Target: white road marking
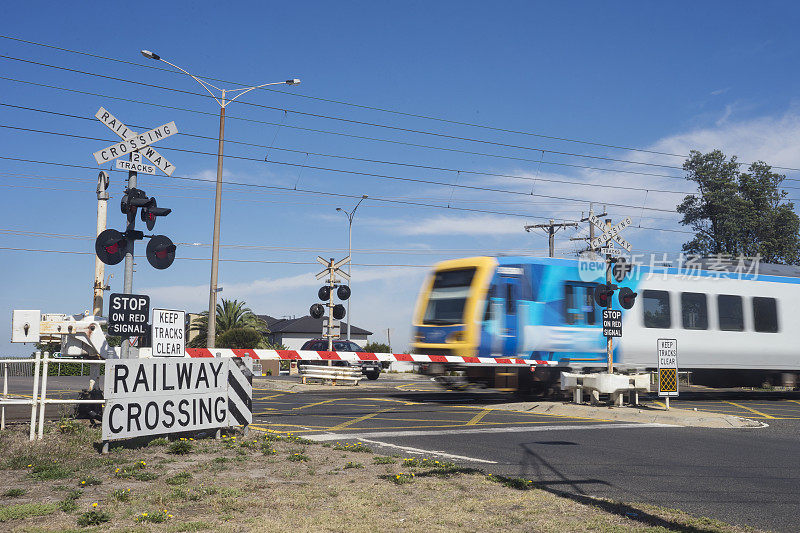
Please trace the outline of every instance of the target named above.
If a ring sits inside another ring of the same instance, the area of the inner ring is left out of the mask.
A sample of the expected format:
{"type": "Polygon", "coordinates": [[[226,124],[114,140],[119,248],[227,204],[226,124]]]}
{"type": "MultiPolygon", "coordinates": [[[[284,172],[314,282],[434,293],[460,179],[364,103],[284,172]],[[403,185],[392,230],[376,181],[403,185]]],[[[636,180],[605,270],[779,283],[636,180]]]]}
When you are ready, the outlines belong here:
{"type": "Polygon", "coordinates": [[[665,428],[676,428],[681,426],[655,423],[605,423],[601,424],[559,425],[533,426],[497,427],[442,430],[411,430],[389,431],[376,431],[352,433],[325,433],[304,435],[304,438],[319,441],[344,440],[358,439],[363,441],[370,437],[402,437],[469,434],[486,433],[516,433],[549,431],[613,429],[646,428],[660,427],[665,428]]]}
{"type": "Polygon", "coordinates": [[[460,460],[479,463],[492,464],[497,464],[496,461],[487,460],[452,454],[434,450],[425,450],[417,448],[404,446],[373,440],[359,438],[359,442],[366,442],[372,444],[399,449],[411,454],[428,455],[433,455],[445,458],[460,460]]]}

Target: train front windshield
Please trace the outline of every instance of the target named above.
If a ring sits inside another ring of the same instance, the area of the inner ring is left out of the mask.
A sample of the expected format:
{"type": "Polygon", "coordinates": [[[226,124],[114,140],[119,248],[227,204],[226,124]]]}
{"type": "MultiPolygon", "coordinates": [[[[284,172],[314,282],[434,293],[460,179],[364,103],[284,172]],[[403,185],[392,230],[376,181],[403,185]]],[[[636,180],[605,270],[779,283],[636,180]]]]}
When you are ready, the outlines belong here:
{"type": "Polygon", "coordinates": [[[429,296],[427,305],[422,324],[437,325],[459,324],[464,322],[464,309],[469,293],[471,284],[476,271],[475,267],[456,270],[448,270],[436,272],[431,292],[429,296]]]}

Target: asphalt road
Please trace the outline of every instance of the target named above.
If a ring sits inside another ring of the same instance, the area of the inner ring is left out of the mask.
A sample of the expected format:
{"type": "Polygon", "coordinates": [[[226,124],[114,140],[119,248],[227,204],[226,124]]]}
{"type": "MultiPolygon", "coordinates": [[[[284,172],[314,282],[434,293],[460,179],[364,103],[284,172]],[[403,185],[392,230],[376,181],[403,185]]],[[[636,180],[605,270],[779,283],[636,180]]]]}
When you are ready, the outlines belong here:
{"type": "Polygon", "coordinates": [[[324,440],[368,443],[381,452],[435,456],[503,475],[534,480],[541,487],[578,500],[588,496],[598,496],[626,502],[643,502],[667,506],[737,524],[779,531],[797,531],[800,509],[800,405],[793,394],[749,396],[745,393],[730,393],[719,399],[701,395],[681,406],[749,415],[769,423],[769,427],[754,429],[711,429],[658,426],[538,415],[490,409],[493,402],[509,401],[505,396],[488,391],[462,392],[440,391],[423,381],[399,383],[385,383],[385,389],[361,390],[355,387],[338,387],[329,391],[292,393],[264,390],[254,391],[254,410],[258,425],[324,440]]]}

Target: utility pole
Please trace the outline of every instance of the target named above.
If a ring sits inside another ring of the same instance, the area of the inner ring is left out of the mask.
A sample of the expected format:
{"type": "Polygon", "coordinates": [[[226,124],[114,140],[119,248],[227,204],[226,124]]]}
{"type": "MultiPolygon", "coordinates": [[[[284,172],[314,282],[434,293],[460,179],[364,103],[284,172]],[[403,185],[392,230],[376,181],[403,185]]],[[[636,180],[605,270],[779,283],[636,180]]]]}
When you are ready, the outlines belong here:
{"type": "MultiPolygon", "coordinates": [[[[128,294],[132,294],[132,290],[134,257],[134,246],[135,240],[130,237],[130,233],[128,233],[124,272],[123,289],[123,293],[128,294]]],[[[121,358],[125,359],[132,358],[130,354],[131,350],[130,339],[123,338],[121,348],[121,358]]],[[[136,171],[129,170],[127,189],[132,189],[136,188],[138,175],[136,171]]],[[[135,228],[135,216],[131,218],[130,214],[126,213],[127,221],[126,232],[132,232],[135,228]]],[[[131,153],[128,160],[133,161],[134,156],[131,153]]]]}
{"type": "MultiPolygon", "coordinates": [[[[613,336],[607,336],[607,369],[609,374],[613,373],[613,336]]],[[[612,272],[614,261],[613,263],[611,255],[606,255],[606,285],[609,286],[612,284],[612,272]]],[[[610,231],[612,227],[612,223],[611,219],[605,219],[605,223],[606,231],[610,231]]],[[[607,307],[609,311],[612,309],[612,304],[613,298],[608,298],[607,307]]],[[[590,242],[590,249],[591,247],[591,240],[590,242]]]]}
{"type": "MultiPolygon", "coordinates": [[[[98,176],[97,189],[96,188],[98,202],[97,207],[97,236],[106,229],[107,221],[107,211],[109,176],[107,172],[101,171],[98,176]]],[[[103,316],[103,305],[104,277],[105,265],[98,256],[95,256],[95,271],[93,289],[93,317],[103,316]]]]}
{"type": "MultiPolygon", "coordinates": [[[[590,203],[589,216],[587,217],[583,217],[579,220],[582,222],[590,222],[591,217],[595,216],[599,217],[603,217],[608,215],[604,206],[602,214],[595,214],[593,211],[593,203],[590,203]]],[[[595,250],[591,247],[591,243],[595,237],[595,228],[594,224],[589,223],[589,228],[590,234],[588,239],[589,243],[587,250],[591,252],[595,250]]],[[[582,241],[587,239],[581,237],[570,238],[571,241],[582,241]]]]}
{"type": "Polygon", "coordinates": [[[554,257],[554,239],[555,233],[561,229],[568,227],[578,227],[578,224],[574,222],[555,223],[553,219],[550,219],[549,223],[545,224],[528,225],[524,226],[526,232],[530,232],[531,229],[546,229],[549,240],[549,257],[554,257]]]}

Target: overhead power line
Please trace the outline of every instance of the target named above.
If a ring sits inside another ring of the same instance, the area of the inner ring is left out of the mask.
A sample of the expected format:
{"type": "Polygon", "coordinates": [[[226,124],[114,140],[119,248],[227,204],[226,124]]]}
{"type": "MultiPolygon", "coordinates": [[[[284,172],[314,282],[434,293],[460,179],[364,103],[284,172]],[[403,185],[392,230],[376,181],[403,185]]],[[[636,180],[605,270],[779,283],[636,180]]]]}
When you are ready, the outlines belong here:
{"type": "MultiPolygon", "coordinates": [[[[509,148],[567,156],[614,162],[651,167],[682,170],[682,166],[637,161],[594,155],[569,152],[499,142],[414,129],[351,119],[301,111],[251,102],[244,100],[239,100],[239,104],[265,109],[290,113],[298,115],[384,129],[461,141],[491,145],[505,148],[509,148]]],[[[0,54],[0,59],[19,62],[115,81],[200,97],[207,99],[215,97],[206,94],[112,76],[15,57],[0,54]]]]}
{"type": "MultiPolygon", "coordinates": [[[[376,111],[414,118],[418,118],[450,124],[466,126],[507,133],[517,134],[573,143],[659,155],[671,157],[688,158],[689,154],[680,154],[632,147],[544,134],[498,127],[488,125],[455,120],[415,113],[406,112],[339,100],[308,95],[296,92],[287,92],[268,87],[262,87],[258,89],[293,97],[331,103],[368,110],[376,111]]],[[[147,63],[133,62],[86,52],[8,36],[0,34],[0,37],[28,44],[91,57],[169,73],[175,75],[183,75],[173,69],[168,69],[147,63]]],[[[253,84],[237,82],[206,76],[201,76],[206,79],[239,86],[248,86],[253,84]]],[[[774,168],[784,170],[799,170],[791,167],[772,166],[774,168]]]]}
{"type": "MultiPolygon", "coordinates": [[[[477,213],[509,216],[521,218],[547,220],[547,217],[519,213],[496,211],[462,207],[431,204],[421,202],[388,198],[370,195],[370,200],[385,203],[392,203],[417,207],[434,208],[477,213]]],[[[291,187],[287,187],[239,182],[223,179],[221,183],[248,188],[263,189],[302,193],[353,199],[360,199],[361,195],[350,194],[291,187]]],[[[0,159],[37,164],[64,166],[74,168],[97,170],[96,167],[49,161],[34,160],[0,155],[0,159]]],[[[162,178],[207,183],[216,183],[216,180],[185,176],[178,176],[174,175],[162,178]]],[[[643,226],[638,226],[637,229],[694,234],[691,231],[643,226]]],[[[575,219],[564,218],[565,221],[575,221],[575,219]]],[[[635,209],[641,209],[641,206],[634,206],[635,209]]]]}
{"type": "MultiPolygon", "coordinates": [[[[538,193],[495,188],[471,185],[444,182],[419,178],[411,178],[382,174],[294,163],[273,160],[265,161],[259,158],[230,155],[225,155],[225,158],[269,163],[330,172],[336,172],[365,177],[424,184],[478,191],[523,196],[528,196],[584,203],[589,203],[589,199],[579,199],[538,193]]],[[[0,124],[0,128],[4,128],[41,134],[56,135],[62,137],[66,137],[107,142],[115,142],[104,138],[95,137],[22,127],[5,124],[0,124]]],[[[630,205],[607,201],[600,201],[610,206],[641,209],[650,211],[665,212],[674,212],[674,210],[630,205]]],[[[217,157],[215,153],[184,149],[163,145],[159,145],[161,149],[217,157]]]]}
{"type": "MultiPolygon", "coordinates": [[[[236,144],[285,152],[371,163],[399,166],[422,169],[483,176],[508,178],[536,182],[543,182],[616,189],[646,191],[653,193],[680,194],[692,194],[697,191],[681,191],[598,183],[594,183],[539,177],[533,177],[474,170],[452,168],[367,158],[316,152],[307,150],[278,147],[226,138],[225,143],[236,144]]],[[[30,107],[14,105],[0,102],[0,106],[87,121],[94,122],[94,118],[30,107]]],[[[218,138],[181,131],[181,135],[217,142],[218,138]]],[[[151,126],[129,123],[128,126],[147,130],[151,129],[151,126]]],[[[617,172],[628,174],[639,174],[631,171],[621,170],[617,172]]]]}

